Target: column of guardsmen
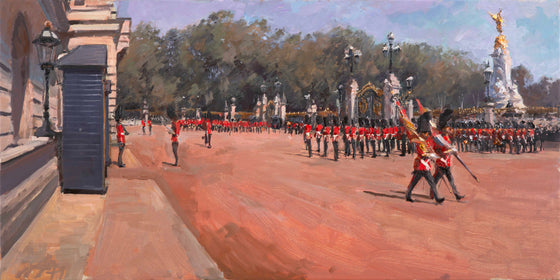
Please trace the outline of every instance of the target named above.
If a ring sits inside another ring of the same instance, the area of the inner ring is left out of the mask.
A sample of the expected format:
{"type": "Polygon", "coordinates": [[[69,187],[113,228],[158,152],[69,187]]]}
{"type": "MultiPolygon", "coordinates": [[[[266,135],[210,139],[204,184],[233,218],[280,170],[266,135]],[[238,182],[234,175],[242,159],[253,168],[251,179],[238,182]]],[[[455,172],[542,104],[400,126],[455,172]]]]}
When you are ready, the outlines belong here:
{"type": "MultiPolygon", "coordinates": [[[[336,161],[342,156],[353,159],[369,157],[373,158],[380,156],[388,157],[398,150],[400,157],[414,152],[414,146],[406,136],[405,128],[391,120],[360,118],[357,122],[351,121],[346,117],[341,120],[335,117],[317,117],[313,125],[311,119],[307,116],[301,121],[286,121],[280,129],[273,129],[270,123],[266,121],[199,119],[183,119],[177,121],[183,130],[201,131],[205,132],[204,140],[207,147],[211,148],[211,137],[212,131],[219,133],[255,133],[259,134],[283,132],[292,136],[300,134],[309,157],[313,156],[313,150],[321,157],[331,157],[336,161]]],[[[468,152],[491,153],[496,152],[517,154],[543,151],[543,130],[540,126],[536,126],[531,122],[506,122],[493,125],[479,121],[456,121],[450,123],[449,137],[452,144],[461,152],[468,152]]]]}
{"type": "Polygon", "coordinates": [[[337,162],[339,158],[339,149],[342,149],[341,154],[346,158],[350,158],[354,159],[358,156],[362,159],[366,157],[376,158],[378,155],[388,157],[396,150],[400,151],[400,156],[404,156],[412,153],[413,149],[412,145],[406,136],[404,127],[398,126],[393,121],[379,120],[371,120],[364,118],[358,119],[357,123],[353,121],[349,121],[346,117],[341,121],[337,118],[318,117],[315,121],[316,125],[312,126],[310,118],[306,117],[300,124],[287,121],[285,131],[290,134],[303,132],[303,140],[309,157],[313,156],[312,151],[315,150],[320,157],[329,157],[329,147],[332,147],[332,157],[337,162]],[[312,148],[312,142],[316,143],[315,149],[312,148]],[[302,128],[299,129],[301,123],[302,128]],[[315,141],[311,140],[315,137],[315,141]]]}

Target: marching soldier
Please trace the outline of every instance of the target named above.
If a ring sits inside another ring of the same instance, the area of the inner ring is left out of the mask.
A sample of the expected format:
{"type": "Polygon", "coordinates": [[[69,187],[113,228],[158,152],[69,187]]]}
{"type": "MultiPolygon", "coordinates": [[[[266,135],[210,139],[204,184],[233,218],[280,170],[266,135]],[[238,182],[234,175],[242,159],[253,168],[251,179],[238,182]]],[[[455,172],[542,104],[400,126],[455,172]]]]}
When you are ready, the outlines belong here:
{"type": "Polygon", "coordinates": [[[356,151],[357,129],[353,120],[352,121],[352,126],[350,129],[350,136],[349,134],[352,150],[352,158],[355,159],[356,151]]]}
{"type": "Polygon", "coordinates": [[[171,127],[168,133],[171,134],[172,149],[175,159],[175,163],[172,165],[177,167],[178,163],[178,138],[180,131],[180,124],[177,118],[177,116],[173,108],[174,107],[168,106],[167,111],[168,117],[172,120],[171,127]]]}
{"type": "Polygon", "coordinates": [[[340,132],[340,128],[338,118],[335,121],[333,128],[332,137],[332,143],[334,151],[334,160],[337,161],[338,161],[338,155],[339,153],[338,148],[339,148],[338,144],[340,132]]]}
{"type": "Polygon", "coordinates": [[[317,126],[316,124],[315,131],[315,136],[317,144],[317,151],[320,155],[320,147],[321,139],[322,135],[321,135],[323,127],[323,126],[319,120],[319,117],[317,117],[316,120],[317,126]]]}
{"type": "Polygon", "coordinates": [[[370,138],[370,142],[372,149],[372,158],[374,158],[377,156],[376,153],[376,143],[375,145],[376,139],[376,132],[374,122],[374,120],[371,120],[370,123],[369,134],[370,138]]]}
{"type": "Polygon", "coordinates": [[[306,116],[305,120],[304,131],[303,135],[305,140],[306,148],[308,151],[310,159],[312,156],[311,137],[311,132],[312,128],[310,124],[309,123],[309,118],[306,116]]]}
{"type": "Polygon", "coordinates": [[[323,118],[323,122],[324,126],[322,134],[323,136],[323,146],[324,152],[323,156],[326,157],[327,157],[328,142],[331,134],[331,129],[328,123],[326,118],[323,118]]]}
{"type": "Polygon", "coordinates": [[[142,117],[141,122],[141,123],[143,134],[143,135],[147,134],[145,132],[145,122],[144,117],[142,117]]]}
{"type": "Polygon", "coordinates": [[[118,159],[118,163],[117,163],[120,168],[125,167],[125,165],[122,161],[122,158],[125,146],[125,131],[124,127],[121,122],[122,112],[122,107],[119,105],[115,111],[115,119],[117,123],[116,127],[117,131],[117,138],[119,150],[118,159]]]}
{"type": "Polygon", "coordinates": [[[207,144],[207,148],[211,149],[209,148],[213,147],[211,145],[212,127],[213,128],[212,122],[211,124],[210,120],[207,120],[206,122],[206,126],[207,144]]]}
{"type": "Polygon", "coordinates": [[[364,151],[365,153],[364,147],[366,135],[365,123],[365,119],[360,119],[359,123],[358,136],[358,141],[359,145],[360,155],[363,160],[364,157],[364,151]]]}
{"type": "Polygon", "coordinates": [[[418,128],[417,130],[421,137],[426,140],[424,143],[417,143],[416,148],[416,152],[417,154],[414,160],[414,166],[413,176],[409,184],[405,197],[407,201],[414,202],[411,196],[413,189],[421,178],[424,177],[428,183],[434,195],[435,199],[438,204],[444,202],[444,197],[439,196],[434,179],[431,173],[431,158],[436,157],[431,152],[433,145],[433,139],[428,136],[431,130],[429,121],[431,120],[431,112],[426,112],[420,116],[418,120],[418,128]]]}
{"type": "MultiPolygon", "coordinates": [[[[461,200],[464,196],[459,193],[455,184],[454,179],[451,172],[451,153],[458,151],[454,148],[450,149],[448,147],[440,145],[435,145],[434,149],[438,156],[440,157],[436,159],[436,170],[434,176],[434,181],[436,186],[441,178],[445,175],[447,179],[453,190],[456,200],[461,200]]],[[[450,128],[448,122],[452,115],[453,110],[447,108],[440,116],[438,123],[438,129],[441,133],[443,137],[443,140],[450,144],[451,142],[449,136],[450,128]]],[[[429,195],[433,196],[432,191],[429,195]]]]}
{"type": "Polygon", "coordinates": [[[348,124],[348,120],[346,116],[344,119],[344,135],[345,153],[345,157],[349,156],[350,154],[350,127],[348,124]]]}
{"type": "Polygon", "coordinates": [[[382,131],[383,143],[384,149],[386,153],[385,157],[389,157],[389,155],[391,147],[390,142],[391,134],[391,130],[387,124],[387,120],[383,119],[382,122],[382,127],[383,127],[382,131]]]}
{"type": "Polygon", "coordinates": [[[152,123],[151,116],[148,120],[149,134],[152,135],[152,123]]]}

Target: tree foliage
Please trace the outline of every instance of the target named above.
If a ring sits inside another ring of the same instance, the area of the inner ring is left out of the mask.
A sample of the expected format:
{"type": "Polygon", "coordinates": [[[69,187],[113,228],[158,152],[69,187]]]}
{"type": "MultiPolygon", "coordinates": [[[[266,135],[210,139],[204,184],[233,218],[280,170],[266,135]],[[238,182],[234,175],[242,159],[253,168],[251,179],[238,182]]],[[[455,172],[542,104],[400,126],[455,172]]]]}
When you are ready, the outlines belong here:
{"type": "MultiPolygon", "coordinates": [[[[288,102],[288,111],[303,111],[306,105],[304,95],[310,93],[320,108],[335,110],[337,86],[351,76],[349,68],[344,58],[344,51],[350,45],[361,50],[362,54],[352,74],[363,87],[368,81],[381,88],[388,75],[389,59],[381,52],[385,41],[378,42],[363,31],[337,27],[326,33],[302,34],[289,34],[281,29],[272,30],[265,19],[252,21],[236,20],[230,11],[214,12],[199,23],[180,29],[171,29],[162,35],[157,28],[148,23],[140,23],[131,34],[130,47],[118,67],[119,102],[130,108],[140,108],[143,100],[147,100],[151,107],[161,109],[170,104],[192,107],[201,106],[205,110],[222,111],[225,103],[235,96],[238,110],[252,111],[258,98],[262,93],[261,85],[266,85],[265,90],[270,100],[278,93],[285,94],[288,102]]],[[[400,80],[403,88],[407,77],[414,76],[414,93],[424,105],[433,108],[449,105],[453,107],[466,106],[475,106],[482,101],[484,94],[483,66],[475,63],[463,52],[430,45],[424,43],[412,44],[404,43],[400,54],[393,57],[393,72],[400,80]]],[[[524,66],[515,67],[512,75],[528,105],[558,105],[559,81],[544,78],[532,85],[532,76],[524,66]]]]}

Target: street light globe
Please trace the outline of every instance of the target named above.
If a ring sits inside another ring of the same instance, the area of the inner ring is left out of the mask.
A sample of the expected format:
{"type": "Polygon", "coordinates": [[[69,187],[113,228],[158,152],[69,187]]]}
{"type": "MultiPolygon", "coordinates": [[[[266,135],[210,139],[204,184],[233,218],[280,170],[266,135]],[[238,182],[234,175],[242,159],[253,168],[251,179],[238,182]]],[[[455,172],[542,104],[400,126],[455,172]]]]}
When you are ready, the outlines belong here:
{"type": "Polygon", "coordinates": [[[394,36],[393,32],[390,32],[387,36],[387,38],[390,44],[392,44],[394,40],[394,36]]]}
{"type": "Polygon", "coordinates": [[[411,89],[412,88],[412,84],[414,79],[412,76],[409,76],[406,80],[406,84],[408,89],[411,89]]]}
{"type": "Polygon", "coordinates": [[[52,25],[50,21],[46,21],[44,29],[40,33],[32,42],[35,46],[37,51],[38,56],[40,65],[44,66],[48,65],[50,66],[54,65],[56,57],[56,52],[54,47],[60,44],[61,42],[58,36],[55,32],[51,31],[52,25]]]}

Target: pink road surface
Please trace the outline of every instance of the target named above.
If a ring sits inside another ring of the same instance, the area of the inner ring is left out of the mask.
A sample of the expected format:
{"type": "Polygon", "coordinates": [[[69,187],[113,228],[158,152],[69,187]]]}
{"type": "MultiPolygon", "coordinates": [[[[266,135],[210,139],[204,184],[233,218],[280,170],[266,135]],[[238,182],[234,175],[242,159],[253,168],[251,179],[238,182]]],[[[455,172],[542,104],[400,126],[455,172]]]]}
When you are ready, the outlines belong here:
{"type": "Polygon", "coordinates": [[[339,162],[332,161],[332,146],[327,158],[318,157],[313,139],[313,158],[307,158],[301,135],[271,134],[235,134],[213,133],[211,150],[203,146],[202,132],[182,132],[179,148],[179,167],[169,166],[174,162],[169,136],[163,127],[154,125],[154,136],[141,135],[139,127],[130,127],[127,146],[143,167],[135,168],[112,168],[109,176],[142,179],[154,179],[170,201],[173,208],[229,279],[429,279],[438,278],[463,279],[514,278],[519,279],[560,278],[559,152],[557,148],[538,153],[517,155],[464,153],[460,155],[480,180],[478,184],[456,161],[452,171],[460,192],[467,196],[457,203],[444,184],[439,184],[439,190],[447,200],[437,206],[428,196],[428,184],[421,180],[414,191],[415,203],[405,202],[404,193],[411,177],[412,156],[400,157],[396,153],[389,157],[345,159],[342,153],[339,162]]]}

